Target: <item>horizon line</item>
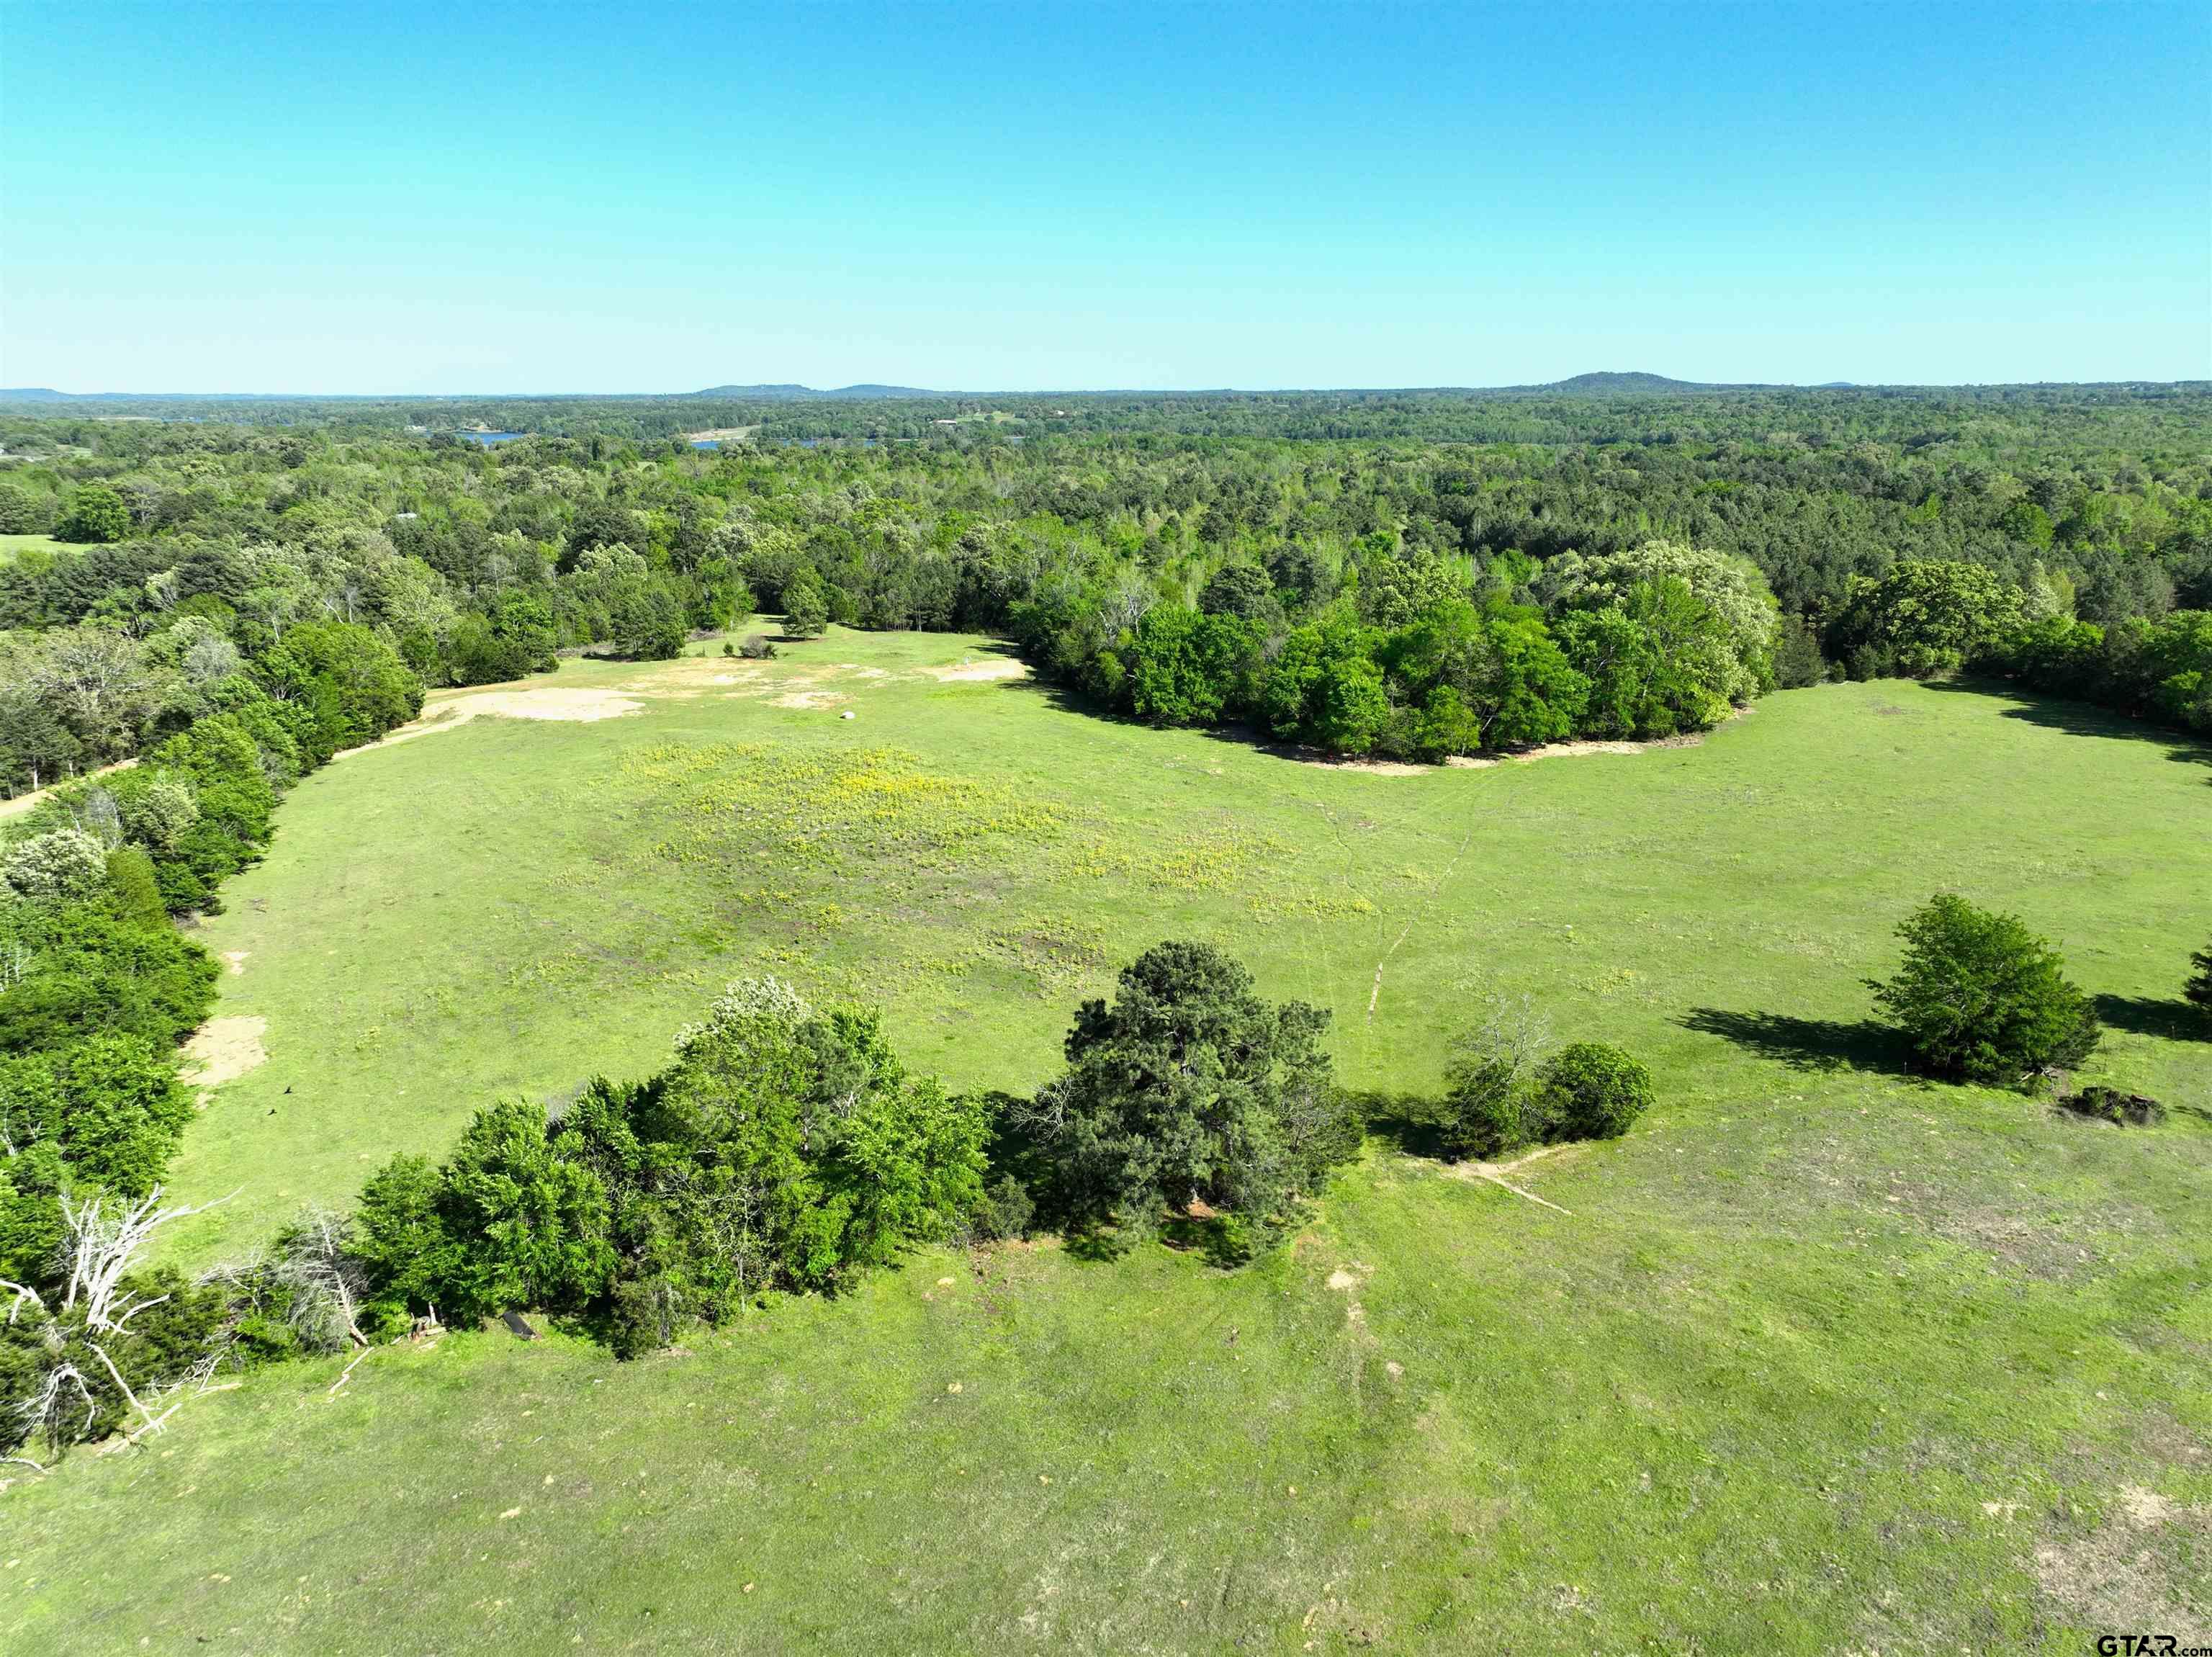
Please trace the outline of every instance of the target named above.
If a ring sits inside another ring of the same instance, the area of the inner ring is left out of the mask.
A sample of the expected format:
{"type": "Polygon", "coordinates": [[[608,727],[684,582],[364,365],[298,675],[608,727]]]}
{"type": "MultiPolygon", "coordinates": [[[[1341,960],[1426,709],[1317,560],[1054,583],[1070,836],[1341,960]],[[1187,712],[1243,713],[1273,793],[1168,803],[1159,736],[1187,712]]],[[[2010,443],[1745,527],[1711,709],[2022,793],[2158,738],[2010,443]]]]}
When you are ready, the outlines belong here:
{"type": "Polygon", "coordinates": [[[1639,371],[1599,371],[1553,381],[1496,385],[1124,387],[944,389],[864,381],[821,387],[793,381],[717,385],[686,390],[572,391],[558,390],[366,391],[64,391],[48,386],[0,387],[0,402],[131,400],[152,401],[432,401],[742,400],[750,393],[763,401],[835,398],[882,401],[1013,398],[1349,396],[1475,394],[1610,389],[1605,385],[1577,382],[1612,380],[1645,382],[1616,388],[1658,392],[1961,391],[2113,388],[2212,389],[2212,377],[1939,381],[1698,381],[1639,371]]]}

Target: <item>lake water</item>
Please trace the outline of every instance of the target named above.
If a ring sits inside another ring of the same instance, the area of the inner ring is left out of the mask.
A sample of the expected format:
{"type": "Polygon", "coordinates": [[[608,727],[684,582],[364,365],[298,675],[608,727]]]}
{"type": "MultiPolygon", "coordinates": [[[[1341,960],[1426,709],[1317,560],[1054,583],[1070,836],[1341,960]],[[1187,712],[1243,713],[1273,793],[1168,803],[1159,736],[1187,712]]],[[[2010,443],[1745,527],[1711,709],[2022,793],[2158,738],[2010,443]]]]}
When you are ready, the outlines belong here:
{"type": "Polygon", "coordinates": [[[477,442],[487,448],[520,439],[530,434],[522,432],[503,431],[465,431],[457,434],[462,438],[477,442]]]}

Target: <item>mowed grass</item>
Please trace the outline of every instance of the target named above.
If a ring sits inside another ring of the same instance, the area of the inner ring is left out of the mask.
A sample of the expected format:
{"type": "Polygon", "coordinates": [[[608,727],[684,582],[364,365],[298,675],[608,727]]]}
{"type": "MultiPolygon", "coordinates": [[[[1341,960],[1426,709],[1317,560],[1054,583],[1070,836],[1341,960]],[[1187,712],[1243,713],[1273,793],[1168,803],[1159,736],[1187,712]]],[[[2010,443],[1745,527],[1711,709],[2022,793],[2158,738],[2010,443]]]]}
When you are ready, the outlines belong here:
{"type": "Polygon", "coordinates": [[[58,552],[71,550],[71,545],[59,541],[49,535],[40,533],[0,533],[0,565],[10,563],[24,551],[58,552]]]}
{"type": "Polygon", "coordinates": [[[939,680],[924,670],[1000,660],[983,641],[836,634],[766,666],[570,664],[559,686],[629,691],[643,710],[590,724],[483,719],[344,759],[287,801],[278,845],[205,929],[211,947],[245,953],[221,1011],[267,1019],[268,1063],[216,1094],[176,1165],[181,1196],[242,1192],[179,1241],[188,1264],[239,1252],[302,1199],[342,1202],[391,1150],[437,1151],[497,1091],[558,1095],[592,1070],[641,1073],[726,978],[775,970],[817,995],[880,997],[902,1051],[956,1085],[1029,1087],[1050,1073],[1072,1006],[1160,935],[1208,936],[1248,960],[1265,990],[1331,1007],[1340,1066],[1356,1086],[1425,1089],[1486,995],[1529,992],[1566,1034],[1623,1041],[1655,1065],[1662,1103],[1625,1142],[1560,1153],[1513,1175],[1564,1215],[1376,1142],[1285,1254],[1233,1275],[1160,1247],[1102,1265],[1047,1246],[925,1254],[840,1301],[789,1302],[678,1353],[620,1366],[584,1342],[471,1333],[372,1354],[336,1393],[337,1363],[283,1368],[195,1403],[149,1451],[73,1460],[1,1495],[0,1646],[85,1652],[210,1642],[237,1649],[1158,1650],[2077,1651],[2100,1630],[2212,1628],[2212,1055],[2175,1000],[2185,957],[2212,929],[2212,771],[2204,752],[2060,704],[1893,683],[1785,693],[1695,747],[1401,777],[1314,765],[1232,742],[1097,722],[1021,683],[939,680]],[[2002,1093],[1923,1086],[1898,1073],[1858,980],[1892,967],[1895,921],[1938,886],[2018,911],[2057,938],[2115,1026],[2090,1071],[2175,1106],[2166,1127],[2124,1133],[2002,1093]]]}

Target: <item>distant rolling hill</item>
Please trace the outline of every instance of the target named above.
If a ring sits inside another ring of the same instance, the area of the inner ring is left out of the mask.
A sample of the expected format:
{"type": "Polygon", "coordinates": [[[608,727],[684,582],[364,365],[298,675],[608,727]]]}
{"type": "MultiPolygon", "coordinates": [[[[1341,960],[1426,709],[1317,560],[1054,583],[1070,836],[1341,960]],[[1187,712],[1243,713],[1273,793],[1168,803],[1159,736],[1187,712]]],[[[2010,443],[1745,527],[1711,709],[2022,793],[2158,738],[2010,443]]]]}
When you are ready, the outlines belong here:
{"type": "Polygon", "coordinates": [[[1581,374],[1539,388],[1559,393],[1668,393],[1711,391],[1721,387],[1706,382],[1692,382],[1641,371],[1621,372],[1606,371],[1581,374]]]}
{"type": "Polygon", "coordinates": [[[1547,385],[1515,389],[1568,394],[1677,394],[1741,391],[1778,392],[1812,389],[1854,389],[1850,382],[1832,381],[1811,387],[1777,382],[1706,382],[1689,381],[1642,371],[1619,372],[1605,371],[1583,374],[1547,385]]]}

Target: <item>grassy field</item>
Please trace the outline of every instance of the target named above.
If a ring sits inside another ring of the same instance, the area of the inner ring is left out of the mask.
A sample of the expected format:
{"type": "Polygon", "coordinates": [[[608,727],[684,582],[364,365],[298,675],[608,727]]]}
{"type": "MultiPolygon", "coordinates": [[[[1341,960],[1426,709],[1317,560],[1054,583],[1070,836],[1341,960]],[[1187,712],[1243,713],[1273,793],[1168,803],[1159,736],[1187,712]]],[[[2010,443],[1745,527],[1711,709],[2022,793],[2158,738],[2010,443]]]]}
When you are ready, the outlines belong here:
{"type": "Polygon", "coordinates": [[[551,685],[572,712],[619,697],[636,710],[587,722],[478,717],[343,759],[290,796],[270,860],[234,882],[206,941],[234,959],[221,1013],[262,1021],[267,1062],[216,1092],[175,1167],[182,1196],[240,1195],[175,1242],[187,1264],[236,1252],[303,1199],[343,1202],[392,1149],[439,1150],[498,1091],[558,1095],[592,1071],[642,1073],[725,978],[775,970],[817,996],[880,998],[903,1052],[957,1086],[1031,1087],[1051,1071],[1073,1005],[1160,935],[1207,936],[1243,957],[1266,991],[1333,1008],[1339,1065],[1360,1087],[1426,1088],[1486,994],[1531,992],[1566,1035],[1620,1040],[1654,1064],[1663,1101],[1626,1141],[1556,1154],[1515,1175],[1564,1215],[1377,1142],[1285,1255],[1232,1276],[1162,1247],[1099,1265],[1045,1246],[922,1257],[840,1302],[794,1302],[676,1353],[619,1367],[584,1343],[468,1333],[372,1355],[334,1394],[337,1364],[279,1368],[196,1403],[150,1451],[75,1460],[1,1496],[0,1647],[87,1652],[211,1642],[236,1650],[1101,1650],[2077,1651],[2099,1630],[2212,1630],[2212,1055],[2174,999],[2186,953],[2212,933],[2212,754],[2069,706],[1893,682],[1784,693],[1697,746],[1403,776],[1310,764],[1229,740],[1101,722],[1058,706],[983,641],[835,633],[771,663],[568,664],[551,685]],[[2104,1130],[2006,1093],[1926,1087],[1899,1074],[1858,981],[1892,966],[1895,921],[1938,886],[2018,911],[2059,941],[2112,1026],[2090,1071],[2177,1107],[2160,1130],[2104,1130]]]}
{"type": "Polygon", "coordinates": [[[23,551],[59,551],[70,550],[70,544],[61,542],[46,534],[8,533],[0,535],[0,564],[10,563],[23,551]]]}

